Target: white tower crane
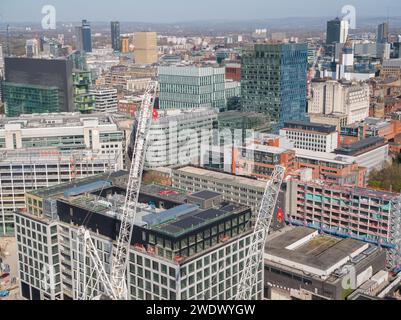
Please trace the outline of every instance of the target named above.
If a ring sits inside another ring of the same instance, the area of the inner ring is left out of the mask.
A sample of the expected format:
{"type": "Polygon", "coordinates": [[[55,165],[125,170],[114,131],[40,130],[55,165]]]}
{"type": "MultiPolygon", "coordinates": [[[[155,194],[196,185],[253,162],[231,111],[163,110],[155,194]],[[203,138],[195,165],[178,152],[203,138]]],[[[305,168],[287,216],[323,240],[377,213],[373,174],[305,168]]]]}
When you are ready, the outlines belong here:
{"type": "MultiPolygon", "coordinates": [[[[85,253],[88,253],[97,273],[98,279],[101,283],[104,289],[104,294],[110,298],[116,300],[128,300],[128,293],[126,279],[126,271],[128,263],[128,257],[132,234],[133,225],[137,211],[137,207],[141,184],[142,176],[146,153],[147,143],[151,125],[152,118],[157,117],[157,113],[153,108],[158,85],[157,81],[150,81],[143,97],[142,104],[137,119],[137,124],[131,165],[125,201],[120,217],[120,231],[118,236],[116,245],[114,247],[110,278],[106,272],[102,262],[97,253],[97,250],[92,241],[89,232],[82,227],[80,232],[84,239],[85,253]]],[[[82,297],[86,297],[85,289],[82,297]]]]}
{"type": "Polygon", "coordinates": [[[252,296],[253,290],[257,282],[257,271],[259,270],[261,263],[263,267],[263,258],[264,248],[267,237],[273,217],[274,211],[285,172],[285,168],[281,166],[276,166],[273,172],[271,180],[268,181],[261,203],[254,230],[251,240],[251,245],[247,254],[243,270],[240,281],[238,285],[238,290],[235,299],[238,300],[251,300],[252,296]]]}

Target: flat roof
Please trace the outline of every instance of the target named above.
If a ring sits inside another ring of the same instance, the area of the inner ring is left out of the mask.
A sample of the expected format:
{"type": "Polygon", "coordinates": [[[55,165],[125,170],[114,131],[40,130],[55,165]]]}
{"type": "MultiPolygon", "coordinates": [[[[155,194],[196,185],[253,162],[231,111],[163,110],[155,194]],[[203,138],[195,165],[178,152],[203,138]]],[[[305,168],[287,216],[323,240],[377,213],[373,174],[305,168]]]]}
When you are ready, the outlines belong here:
{"type": "Polygon", "coordinates": [[[153,230],[166,234],[170,236],[177,237],[184,234],[189,231],[198,229],[207,225],[211,223],[222,219],[226,217],[234,215],[245,211],[248,207],[239,204],[229,203],[225,203],[222,207],[218,208],[212,208],[204,210],[193,210],[186,214],[179,216],[174,217],[172,220],[156,225],[149,227],[153,230]]]}
{"type": "Polygon", "coordinates": [[[210,178],[214,179],[219,180],[223,183],[231,184],[234,183],[242,185],[253,188],[259,188],[263,190],[266,188],[266,182],[239,176],[235,176],[227,173],[223,173],[190,166],[179,168],[173,171],[197,175],[202,176],[206,178],[210,178]]]}
{"type": "Polygon", "coordinates": [[[326,133],[330,133],[335,132],[337,131],[337,127],[333,125],[323,124],[319,123],[315,123],[303,121],[286,121],[284,124],[284,129],[299,129],[316,131],[326,133]]]}
{"type": "Polygon", "coordinates": [[[246,149],[258,151],[265,152],[273,154],[280,154],[291,150],[280,147],[276,147],[258,144],[253,143],[244,147],[240,147],[243,149],[246,149]]]}
{"type": "Polygon", "coordinates": [[[216,192],[205,190],[203,191],[202,191],[191,194],[192,197],[201,198],[199,199],[207,200],[215,198],[221,196],[221,194],[216,192]]]}
{"type": "Polygon", "coordinates": [[[351,155],[355,154],[359,151],[361,151],[367,148],[372,147],[381,143],[383,144],[385,143],[385,139],[383,137],[373,136],[359,141],[355,143],[349,145],[345,145],[335,150],[335,153],[342,154],[351,155]]]}
{"type": "Polygon", "coordinates": [[[351,238],[343,239],[325,235],[318,235],[308,241],[306,241],[299,246],[292,249],[288,248],[295,243],[317,232],[316,230],[303,227],[286,228],[281,234],[277,235],[272,234],[268,239],[265,249],[266,253],[272,256],[278,257],[287,261],[296,263],[321,270],[326,270],[330,268],[356,252],[366,246],[366,243],[351,238]]]}
{"type": "Polygon", "coordinates": [[[352,164],[356,162],[356,158],[351,156],[344,155],[340,155],[332,153],[313,151],[301,149],[295,149],[296,157],[324,161],[333,163],[346,165],[348,164],[352,164]]]}

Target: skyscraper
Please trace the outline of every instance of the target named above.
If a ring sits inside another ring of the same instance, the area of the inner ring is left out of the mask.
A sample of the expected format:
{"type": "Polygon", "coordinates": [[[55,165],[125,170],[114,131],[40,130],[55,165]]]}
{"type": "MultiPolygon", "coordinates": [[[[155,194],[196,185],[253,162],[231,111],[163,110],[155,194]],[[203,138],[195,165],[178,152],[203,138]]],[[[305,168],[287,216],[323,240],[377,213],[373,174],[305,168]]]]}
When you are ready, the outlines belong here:
{"type": "Polygon", "coordinates": [[[327,45],[331,45],[337,43],[345,43],[347,39],[348,35],[349,27],[349,22],[346,20],[342,20],[338,17],[333,20],[328,21],[327,24],[327,30],[326,43],[327,45]]]}
{"type": "Polygon", "coordinates": [[[115,51],[119,51],[121,50],[120,31],[120,23],[116,21],[112,21],[114,22],[111,22],[111,37],[112,47],[114,50],[115,51]]]}
{"type": "Polygon", "coordinates": [[[282,127],[285,121],[296,120],[304,120],[306,111],[307,75],[307,44],[255,44],[252,48],[244,52],[242,59],[241,85],[242,89],[241,98],[243,112],[258,112],[266,114],[270,119],[272,123],[282,127]]]}
{"type": "Polygon", "coordinates": [[[129,51],[129,36],[125,35],[120,37],[121,41],[120,42],[120,49],[121,53],[128,53],[129,51]]]}
{"type": "Polygon", "coordinates": [[[378,24],[377,35],[377,43],[387,43],[388,41],[389,30],[389,26],[388,23],[385,22],[379,25],[378,24]]]}
{"type": "Polygon", "coordinates": [[[82,36],[83,50],[86,52],[92,52],[92,46],[91,29],[90,22],[86,21],[88,20],[83,20],[82,23],[82,36]]]}
{"type": "Polygon", "coordinates": [[[79,50],[83,50],[83,45],[82,34],[83,34],[82,30],[82,26],[76,26],[75,29],[75,39],[76,49],[79,50]]]}
{"type": "Polygon", "coordinates": [[[157,46],[157,34],[154,32],[135,32],[134,38],[135,52],[135,64],[143,64],[148,65],[156,63],[158,59],[157,46]]]}

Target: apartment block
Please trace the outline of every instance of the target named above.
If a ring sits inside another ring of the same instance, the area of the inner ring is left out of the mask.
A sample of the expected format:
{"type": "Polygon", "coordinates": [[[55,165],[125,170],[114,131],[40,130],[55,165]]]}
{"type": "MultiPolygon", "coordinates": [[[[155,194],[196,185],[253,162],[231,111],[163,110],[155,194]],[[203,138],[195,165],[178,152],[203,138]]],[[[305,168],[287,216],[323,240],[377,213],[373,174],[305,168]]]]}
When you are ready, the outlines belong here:
{"type": "Polygon", "coordinates": [[[284,128],[280,130],[280,135],[285,136],[290,142],[294,143],[294,147],[297,149],[301,149],[313,151],[326,152],[333,152],[338,147],[339,141],[339,135],[335,126],[312,123],[297,121],[290,121],[284,123],[284,128]]]}
{"type": "Polygon", "coordinates": [[[90,89],[89,93],[94,97],[95,101],[95,110],[93,110],[97,113],[113,113],[117,112],[117,107],[118,103],[117,96],[117,89],[106,87],[94,87],[90,89]]]}
{"type": "Polygon", "coordinates": [[[120,131],[112,118],[104,116],[85,116],[77,114],[54,114],[50,115],[28,115],[17,118],[5,118],[0,121],[0,173],[0,234],[13,234],[13,210],[25,208],[25,192],[51,186],[100,173],[123,168],[123,163],[125,143],[124,133],[120,131]]]}
{"type": "Polygon", "coordinates": [[[367,242],[377,244],[389,250],[389,261],[394,265],[399,264],[400,252],[399,240],[400,217],[399,204],[400,198],[399,194],[356,187],[345,187],[318,180],[304,181],[290,178],[287,182],[287,190],[285,211],[287,219],[290,224],[306,226],[320,230],[324,232],[346,237],[350,237],[367,242]],[[398,257],[393,261],[393,255],[398,257]]]}

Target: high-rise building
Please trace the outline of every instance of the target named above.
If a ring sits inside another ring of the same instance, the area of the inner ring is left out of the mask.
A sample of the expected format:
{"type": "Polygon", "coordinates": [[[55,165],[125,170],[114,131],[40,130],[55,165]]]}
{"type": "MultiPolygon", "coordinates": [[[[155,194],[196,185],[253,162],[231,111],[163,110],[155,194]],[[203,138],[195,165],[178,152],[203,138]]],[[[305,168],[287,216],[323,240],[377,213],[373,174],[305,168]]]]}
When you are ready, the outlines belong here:
{"type": "Polygon", "coordinates": [[[122,36],[121,37],[121,42],[120,46],[121,50],[121,53],[128,53],[130,51],[129,44],[129,36],[125,35],[124,35],[122,36]]]}
{"type": "Polygon", "coordinates": [[[39,54],[39,41],[36,39],[28,39],[30,40],[26,40],[26,56],[29,58],[33,58],[38,56],[39,54]]]}
{"type": "Polygon", "coordinates": [[[253,48],[245,52],[242,58],[241,93],[242,112],[254,112],[263,113],[267,115],[272,123],[282,127],[285,121],[294,120],[304,120],[306,112],[307,76],[307,44],[255,44],[253,48]]]}
{"type": "Polygon", "coordinates": [[[83,20],[82,23],[82,43],[83,45],[82,49],[86,52],[92,52],[92,42],[91,27],[90,22],[86,21],[88,20],[83,20]]]}
{"type": "Polygon", "coordinates": [[[386,43],[388,42],[389,30],[389,26],[387,22],[381,23],[383,24],[378,25],[376,41],[378,43],[386,43]]]}
{"type": "Polygon", "coordinates": [[[312,82],[312,93],[308,112],[311,114],[322,114],[326,115],[335,114],[341,114],[347,116],[347,124],[351,124],[363,120],[369,116],[370,98],[370,92],[369,85],[365,83],[342,81],[329,80],[325,81],[320,81],[312,82]]]}
{"type": "Polygon", "coordinates": [[[333,20],[328,21],[327,23],[327,27],[326,44],[328,45],[332,45],[336,43],[345,43],[348,37],[349,28],[349,24],[348,20],[343,20],[337,17],[333,20]]]}
{"type": "Polygon", "coordinates": [[[95,112],[100,113],[113,113],[117,112],[117,107],[118,103],[117,96],[117,89],[113,88],[105,87],[94,87],[89,90],[90,95],[94,96],[95,102],[95,112]]]}
{"type": "Polygon", "coordinates": [[[111,24],[111,37],[112,47],[114,50],[115,51],[120,51],[121,49],[120,30],[120,23],[117,21],[112,21],[111,24]]]}
{"type": "Polygon", "coordinates": [[[77,113],[62,113],[64,114],[29,115],[12,118],[5,118],[0,121],[0,169],[1,173],[0,182],[0,236],[5,233],[10,234],[13,230],[13,211],[25,207],[25,192],[66,182],[115,169],[123,169],[124,145],[124,133],[119,128],[112,117],[100,115],[81,115],[77,113]]]}
{"type": "Polygon", "coordinates": [[[75,29],[75,46],[77,50],[83,50],[83,37],[82,39],[83,31],[82,26],[76,26],[75,29]]]}
{"type": "Polygon", "coordinates": [[[134,37],[134,43],[135,49],[134,53],[135,59],[135,64],[139,64],[148,65],[153,64],[158,62],[157,36],[156,32],[135,32],[134,37]]]}
{"type": "Polygon", "coordinates": [[[161,109],[182,109],[207,108],[217,108],[221,110],[226,108],[225,87],[225,67],[219,67],[170,66],[160,66],[158,69],[160,88],[160,96],[159,100],[161,109]]]}
{"type": "Polygon", "coordinates": [[[35,59],[27,58],[5,57],[5,80],[3,83],[3,92],[7,116],[16,116],[25,113],[73,112],[74,106],[72,75],[73,63],[70,59],[35,59]]]}
{"type": "MultiPolygon", "coordinates": [[[[133,226],[132,243],[128,251],[127,276],[128,295],[130,300],[232,300],[236,295],[247,252],[252,244],[251,208],[232,202],[224,202],[220,193],[204,191],[189,195],[184,192],[175,191],[156,185],[144,185],[139,196],[139,211],[133,226]]],[[[87,212],[91,217],[84,225],[90,232],[106,271],[110,273],[113,243],[118,236],[119,215],[114,213],[124,204],[127,174],[118,172],[83,180],[57,187],[38,190],[27,195],[28,203],[27,210],[16,213],[17,238],[22,296],[26,299],[46,300],[55,299],[78,299],[85,285],[90,296],[102,293],[101,285],[85,271],[93,269],[92,261],[83,258],[84,254],[78,235],[78,230],[87,212]],[[42,279],[47,275],[48,283],[55,285],[44,286],[42,279]],[[45,270],[55,270],[46,275],[45,270]]],[[[257,280],[252,289],[252,300],[263,299],[263,263],[254,270],[257,280]]],[[[254,244],[263,247],[262,239],[254,244]]]]}

